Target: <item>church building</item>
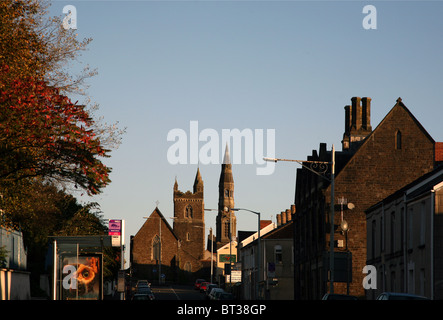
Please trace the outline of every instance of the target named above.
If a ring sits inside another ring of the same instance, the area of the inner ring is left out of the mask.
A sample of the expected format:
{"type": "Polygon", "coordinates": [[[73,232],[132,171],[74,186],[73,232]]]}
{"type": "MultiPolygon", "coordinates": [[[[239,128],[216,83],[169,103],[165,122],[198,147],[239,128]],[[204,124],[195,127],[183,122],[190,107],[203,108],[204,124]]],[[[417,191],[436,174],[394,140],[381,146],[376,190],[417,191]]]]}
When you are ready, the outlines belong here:
{"type": "MultiPolygon", "coordinates": [[[[172,228],[158,207],[155,208],[135,236],[131,236],[130,261],[131,271],[134,278],[139,279],[147,279],[153,282],[191,282],[197,278],[205,278],[209,279],[211,263],[211,251],[205,249],[204,183],[198,167],[192,191],[183,192],[179,190],[178,183],[176,178],[173,188],[173,198],[174,210],[172,228]]],[[[228,147],[226,147],[219,183],[219,197],[218,214],[216,220],[216,244],[214,244],[214,265],[216,260],[215,255],[216,249],[228,243],[231,236],[236,234],[236,221],[235,214],[229,211],[234,205],[233,195],[234,185],[228,147]]]]}

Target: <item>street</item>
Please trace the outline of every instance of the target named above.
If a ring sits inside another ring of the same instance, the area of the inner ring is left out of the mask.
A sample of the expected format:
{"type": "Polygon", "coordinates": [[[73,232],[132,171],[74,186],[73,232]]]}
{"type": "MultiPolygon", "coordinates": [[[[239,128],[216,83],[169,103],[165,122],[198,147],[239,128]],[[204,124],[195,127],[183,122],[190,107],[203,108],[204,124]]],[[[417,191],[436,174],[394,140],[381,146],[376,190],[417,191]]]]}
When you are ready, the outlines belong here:
{"type": "Polygon", "coordinates": [[[154,294],[156,300],[205,300],[205,295],[196,290],[191,286],[179,285],[171,285],[169,286],[151,286],[152,291],[154,294]]]}

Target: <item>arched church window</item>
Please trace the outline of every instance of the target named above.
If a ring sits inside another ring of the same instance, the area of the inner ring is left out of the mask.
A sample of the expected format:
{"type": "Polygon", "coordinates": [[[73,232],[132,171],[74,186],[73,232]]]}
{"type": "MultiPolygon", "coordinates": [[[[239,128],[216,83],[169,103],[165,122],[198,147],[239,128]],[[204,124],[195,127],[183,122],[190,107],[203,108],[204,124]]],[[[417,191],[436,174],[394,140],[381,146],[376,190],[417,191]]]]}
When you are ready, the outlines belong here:
{"type": "Polygon", "coordinates": [[[396,138],[395,145],[396,149],[399,150],[402,148],[402,135],[401,131],[396,131],[396,135],[395,140],[396,138]]]}
{"type": "Polygon", "coordinates": [[[152,260],[160,260],[161,254],[161,243],[160,239],[158,235],[156,235],[153,240],[152,245],[151,256],[152,260]]]}
{"type": "Polygon", "coordinates": [[[192,272],[192,266],[190,262],[186,262],[184,266],[184,270],[187,272],[192,272]]]}
{"type": "Polygon", "coordinates": [[[193,210],[191,205],[188,205],[185,210],[185,217],[188,218],[192,219],[193,217],[193,210]]]}

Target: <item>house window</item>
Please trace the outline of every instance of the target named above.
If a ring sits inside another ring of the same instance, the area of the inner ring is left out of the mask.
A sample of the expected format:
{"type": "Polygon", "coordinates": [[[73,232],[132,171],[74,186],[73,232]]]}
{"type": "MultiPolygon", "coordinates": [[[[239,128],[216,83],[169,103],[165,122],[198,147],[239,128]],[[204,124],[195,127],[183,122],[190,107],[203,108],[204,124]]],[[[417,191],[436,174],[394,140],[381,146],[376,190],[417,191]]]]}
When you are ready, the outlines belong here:
{"type": "Polygon", "coordinates": [[[425,244],[426,234],[426,214],[425,209],[426,209],[424,200],[422,201],[420,205],[420,245],[424,245],[425,244]]]}
{"type": "Polygon", "coordinates": [[[375,259],[376,255],[376,222],[374,219],[372,222],[372,234],[371,244],[372,258],[375,259]]]}
{"type": "Polygon", "coordinates": [[[395,214],[394,210],[391,214],[390,228],[391,230],[390,234],[390,238],[391,252],[394,253],[396,248],[395,247],[395,241],[396,237],[395,230],[395,214]]]}
{"type": "Polygon", "coordinates": [[[402,149],[402,135],[401,131],[396,131],[395,144],[395,148],[398,150],[402,149]]]}
{"type": "Polygon", "coordinates": [[[280,245],[276,245],[274,248],[275,262],[277,264],[281,264],[282,262],[282,247],[280,245]]]}

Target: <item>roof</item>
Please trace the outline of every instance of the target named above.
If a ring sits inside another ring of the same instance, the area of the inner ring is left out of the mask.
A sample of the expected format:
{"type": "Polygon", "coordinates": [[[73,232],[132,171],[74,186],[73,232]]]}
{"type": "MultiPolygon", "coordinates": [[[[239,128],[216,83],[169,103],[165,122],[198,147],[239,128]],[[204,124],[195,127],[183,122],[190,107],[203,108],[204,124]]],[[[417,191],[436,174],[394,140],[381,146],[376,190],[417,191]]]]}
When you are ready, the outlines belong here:
{"type": "MultiPolygon", "coordinates": [[[[153,223],[152,220],[156,217],[151,217],[155,214],[159,216],[167,227],[168,229],[174,237],[178,240],[178,238],[176,234],[174,232],[172,228],[159,209],[156,207],[151,214],[146,220],[142,227],[141,227],[137,233],[134,237],[135,238],[142,229],[149,224],[153,223]]],[[[163,230],[162,231],[163,233],[163,230]]]]}
{"type": "Polygon", "coordinates": [[[268,233],[263,236],[263,239],[292,239],[293,237],[293,225],[294,221],[290,219],[290,221],[274,229],[268,233]]]}
{"type": "MultiPolygon", "coordinates": [[[[355,157],[360,151],[364,149],[363,147],[371,140],[370,138],[376,134],[379,128],[381,128],[388,118],[390,118],[396,108],[401,108],[407,112],[410,117],[417,126],[430,141],[435,144],[435,141],[417,119],[403,103],[400,97],[395,101],[397,102],[385,116],[383,119],[371,133],[364,139],[362,144],[358,148],[352,156],[348,160],[355,157]]],[[[336,176],[338,176],[341,170],[336,169],[336,176]]],[[[343,168],[344,168],[348,165],[349,161],[346,161],[346,163],[343,168]]],[[[336,157],[341,153],[336,152],[336,157]]]]}
{"type": "Polygon", "coordinates": [[[443,166],[440,166],[431,171],[425,174],[414,181],[401,188],[367,209],[365,210],[366,214],[384,203],[392,201],[397,198],[402,197],[406,193],[409,198],[414,198],[430,190],[435,186],[443,181],[443,166]]]}

